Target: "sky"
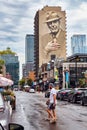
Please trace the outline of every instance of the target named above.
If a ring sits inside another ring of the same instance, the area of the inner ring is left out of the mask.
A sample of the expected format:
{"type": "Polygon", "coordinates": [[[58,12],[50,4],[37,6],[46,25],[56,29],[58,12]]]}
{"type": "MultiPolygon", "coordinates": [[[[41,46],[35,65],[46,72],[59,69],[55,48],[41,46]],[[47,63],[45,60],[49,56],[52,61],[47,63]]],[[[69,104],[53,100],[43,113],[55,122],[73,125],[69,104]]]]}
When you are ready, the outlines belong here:
{"type": "Polygon", "coordinates": [[[25,63],[25,38],[26,34],[33,34],[34,32],[34,18],[37,11],[42,9],[43,7],[47,5],[50,6],[61,6],[62,11],[66,11],[66,22],[67,40],[67,56],[70,56],[71,54],[71,43],[70,45],[71,40],[71,36],[74,34],[85,34],[87,37],[87,0],[0,0],[0,51],[3,50],[4,50],[8,47],[10,47],[12,51],[16,52],[19,57],[20,65],[20,78],[22,74],[22,64],[25,63]]]}

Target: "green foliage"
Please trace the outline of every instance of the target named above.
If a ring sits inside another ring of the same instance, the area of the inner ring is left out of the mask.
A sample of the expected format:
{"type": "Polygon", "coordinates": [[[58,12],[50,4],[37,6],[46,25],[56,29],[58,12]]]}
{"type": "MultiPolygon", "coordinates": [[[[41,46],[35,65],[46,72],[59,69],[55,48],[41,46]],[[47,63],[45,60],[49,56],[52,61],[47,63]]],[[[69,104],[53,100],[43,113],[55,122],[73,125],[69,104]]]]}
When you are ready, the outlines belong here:
{"type": "Polygon", "coordinates": [[[4,63],[5,64],[4,60],[0,60],[0,73],[1,75],[3,73],[3,69],[2,71],[3,68],[4,63]]]}
{"type": "Polygon", "coordinates": [[[19,82],[20,85],[23,86],[25,85],[25,79],[21,79],[19,82]]]}
{"type": "Polygon", "coordinates": [[[15,54],[17,53],[13,52],[12,51],[8,46],[7,49],[2,51],[0,51],[0,55],[8,54],[17,55],[15,54]]]}
{"type": "Polygon", "coordinates": [[[30,87],[32,84],[32,79],[27,79],[27,83],[30,87]]]}
{"type": "Polygon", "coordinates": [[[79,83],[81,87],[84,87],[86,83],[85,82],[85,78],[81,78],[83,79],[79,79],[79,83]]]}
{"type": "Polygon", "coordinates": [[[1,59],[0,60],[0,64],[1,66],[5,64],[5,61],[1,59]]]}
{"type": "Polygon", "coordinates": [[[32,79],[27,79],[21,78],[23,79],[19,80],[19,84],[23,90],[25,84],[31,86],[32,84],[32,79]]]}

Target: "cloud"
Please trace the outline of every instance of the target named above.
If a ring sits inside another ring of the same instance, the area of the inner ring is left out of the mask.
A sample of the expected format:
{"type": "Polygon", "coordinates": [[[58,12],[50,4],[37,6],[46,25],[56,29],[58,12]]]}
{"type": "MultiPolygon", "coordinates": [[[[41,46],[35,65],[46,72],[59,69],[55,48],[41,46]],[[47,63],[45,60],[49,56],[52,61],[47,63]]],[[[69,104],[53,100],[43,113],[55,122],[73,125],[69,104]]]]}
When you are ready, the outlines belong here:
{"type": "Polygon", "coordinates": [[[37,0],[0,0],[0,50],[7,49],[5,48],[9,47],[18,54],[21,64],[25,61],[25,38],[26,34],[33,34],[34,32],[34,19],[36,12],[36,11],[41,10],[44,6],[48,5],[49,6],[61,6],[61,9],[66,11],[67,20],[66,25],[67,23],[67,42],[68,56],[70,53],[70,44],[71,36],[76,33],[80,33],[85,34],[87,35],[87,14],[86,16],[87,10],[87,0],[50,0],[50,3],[49,0],[38,0],[38,3],[37,0]]]}

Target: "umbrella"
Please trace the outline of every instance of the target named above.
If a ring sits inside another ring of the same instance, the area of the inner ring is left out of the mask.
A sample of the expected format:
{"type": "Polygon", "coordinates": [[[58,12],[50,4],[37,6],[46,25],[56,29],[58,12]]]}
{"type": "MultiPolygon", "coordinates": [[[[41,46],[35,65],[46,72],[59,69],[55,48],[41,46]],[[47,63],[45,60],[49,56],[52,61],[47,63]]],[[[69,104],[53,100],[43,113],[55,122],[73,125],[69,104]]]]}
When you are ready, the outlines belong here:
{"type": "Polygon", "coordinates": [[[0,75],[0,86],[9,86],[13,85],[13,81],[4,77],[2,76],[4,75],[0,75]]]}

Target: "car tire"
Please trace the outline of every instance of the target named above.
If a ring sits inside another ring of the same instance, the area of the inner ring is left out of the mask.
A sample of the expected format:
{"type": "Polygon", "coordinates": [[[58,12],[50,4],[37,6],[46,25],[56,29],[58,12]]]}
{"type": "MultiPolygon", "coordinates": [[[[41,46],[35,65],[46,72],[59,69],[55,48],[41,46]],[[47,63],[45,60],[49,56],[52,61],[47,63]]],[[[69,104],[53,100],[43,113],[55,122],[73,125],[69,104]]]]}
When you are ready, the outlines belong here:
{"type": "Polygon", "coordinates": [[[60,96],[60,100],[62,101],[63,100],[63,96],[60,96]]]}
{"type": "Polygon", "coordinates": [[[68,97],[67,101],[70,102],[70,99],[68,97]]]}
{"type": "Polygon", "coordinates": [[[82,99],[80,102],[83,107],[84,105],[84,103],[82,99]]]}
{"type": "Polygon", "coordinates": [[[75,95],[72,99],[72,103],[76,103],[76,100],[75,95]]]}

